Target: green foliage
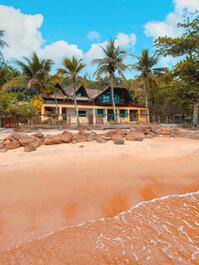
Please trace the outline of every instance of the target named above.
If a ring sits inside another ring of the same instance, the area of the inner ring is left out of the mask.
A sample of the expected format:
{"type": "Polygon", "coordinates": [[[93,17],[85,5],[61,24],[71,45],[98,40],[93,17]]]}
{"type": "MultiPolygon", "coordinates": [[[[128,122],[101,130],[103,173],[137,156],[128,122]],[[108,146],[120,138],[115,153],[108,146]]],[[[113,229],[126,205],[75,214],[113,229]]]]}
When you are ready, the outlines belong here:
{"type": "Polygon", "coordinates": [[[70,81],[74,84],[76,84],[78,79],[78,77],[81,71],[85,68],[85,64],[82,63],[82,59],[79,60],[73,56],[72,59],[66,58],[64,59],[63,64],[64,68],[58,69],[57,73],[59,76],[68,77],[70,81]]]}
{"type": "Polygon", "coordinates": [[[125,64],[124,65],[124,61],[128,55],[128,51],[123,50],[119,47],[116,47],[115,42],[114,40],[110,40],[105,48],[101,47],[104,53],[104,58],[102,59],[96,59],[91,62],[95,65],[97,65],[97,69],[94,75],[98,79],[105,75],[105,76],[109,75],[113,77],[114,79],[117,74],[121,78],[125,79],[124,72],[130,67],[125,64]]]}

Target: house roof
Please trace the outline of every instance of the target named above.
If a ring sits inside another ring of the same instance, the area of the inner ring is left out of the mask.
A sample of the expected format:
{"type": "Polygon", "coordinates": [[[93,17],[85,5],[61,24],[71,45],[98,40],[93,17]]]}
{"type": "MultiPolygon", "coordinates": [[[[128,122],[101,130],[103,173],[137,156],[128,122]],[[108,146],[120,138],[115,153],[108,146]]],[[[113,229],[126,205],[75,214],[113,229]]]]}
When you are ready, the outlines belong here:
{"type": "MultiPolygon", "coordinates": [[[[78,100],[83,100],[81,101],[89,100],[87,101],[94,100],[99,96],[109,89],[110,89],[110,85],[105,88],[101,90],[102,89],[85,88],[82,84],[80,87],[76,88],[76,93],[81,89],[83,89],[85,92],[85,96],[83,97],[77,97],[78,100]]],[[[67,98],[71,99],[73,97],[74,93],[74,88],[72,87],[63,87],[59,82],[58,84],[57,82],[56,87],[60,89],[56,92],[57,99],[58,98],[67,98]]],[[[129,102],[131,106],[137,106],[144,107],[141,105],[139,105],[132,102],[132,99],[127,88],[119,86],[115,86],[114,89],[116,89],[123,90],[126,95],[129,99],[129,102]]],[[[53,93],[52,95],[48,95],[48,97],[54,97],[53,93]]]]}

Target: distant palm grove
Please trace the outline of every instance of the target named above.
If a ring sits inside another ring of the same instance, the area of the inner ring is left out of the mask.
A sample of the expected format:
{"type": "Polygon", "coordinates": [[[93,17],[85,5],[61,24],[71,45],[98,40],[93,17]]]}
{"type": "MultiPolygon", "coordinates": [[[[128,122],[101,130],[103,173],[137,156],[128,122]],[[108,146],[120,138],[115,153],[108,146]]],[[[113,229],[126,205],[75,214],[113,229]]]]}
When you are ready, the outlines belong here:
{"type": "MultiPolygon", "coordinates": [[[[198,126],[199,106],[199,14],[188,14],[182,23],[178,24],[180,35],[179,37],[173,38],[167,36],[157,38],[154,42],[154,52],[150,53],[148,49],[143,49],[140,56],[136,56],[117,46],[114,40],[110,40],[105,47],[100,47],[103,51],[104,57],[95,59],[92,63],[95,74],[91,77],[85,74],[86,66],[83,60],[74,57],[63,59],[62,67],[52,74],[52,70],[54,62],[49,59],[39,58],[35,52],[30,58],[8,62],[4,59],[3,52],[5,47],[10,45],[4,41],[5,30],[0,30],[0,116],[14,117],[18,115],[30,118],[36,115],[39,115],[44,94],[55,93],[57,83],[67,86],[73,87],[75,91],[78,86],[83,85],[90,88],[96,89],[103,89],[109,85],[111,89],[111,96],[114,113],[115,113],[114,87],[119,86],[127,88],[132,96],[134,103],[144,105],[149,109],[151,122],[155,121],[158,116],[161,122],[161,117],[171,117],[174,115],[179,115],[182,121],[186,121],[194,127],[198,126]],[[175,58],[177,63],[172,69],[158,67],[160,58],[168,56],[175,58]],[[137,75],[131,79],[125,79],[126,72],[130,73],[136,71],[137,75]],[[127,64],[127,58],[132,58],[133,64],[127,64]]],[[[74,106],[77,111],[77,101],[74,93],[74,106]]],[[[78,123],[78,112],[76,112],[78,123]]]]}

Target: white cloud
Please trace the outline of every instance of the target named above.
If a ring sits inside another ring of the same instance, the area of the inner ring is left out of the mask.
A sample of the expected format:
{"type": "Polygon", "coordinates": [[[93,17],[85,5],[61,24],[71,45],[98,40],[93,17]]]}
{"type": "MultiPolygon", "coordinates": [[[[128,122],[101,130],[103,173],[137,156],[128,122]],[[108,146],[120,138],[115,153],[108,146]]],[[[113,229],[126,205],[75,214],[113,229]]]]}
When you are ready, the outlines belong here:
{"type": "Polygon", "coordinates": [[[53,60],[59,65],[64,57],[70,57],[74,55],[79,58],[83,58],[83,53],[81,49],[78,48],[77,45],[69,44],[65,41],[61,40],[45,46],[45,42],[40,31],[40,29],[43,23],[44,18],[41,14],[31,15],[27,15],[22,13],[21,11],[11,7],[0,5],[0,25],[1,29],[5,30],[5,40],[10,46],[5,48],[3,52],[6,58],[20,59],[24,56],[29,56],[35,51],[44,58],[49,58],[53,60]]]}
{"type": "Polygon", "coordinates": [[[38,50],[44,42],[41,34],[38,29],[40,28],[43,22],[43,16],[39,14],[37,15],[27,15],[23,14],[18,10],[14,8],[0,5],[0,25],[1,29],[5,30],[5,41],[9,44],[9,48],[5,48],[4,53],[6,57],[11,58],[19,58],[22,56],[29,56],[34,50],[38,50]]]}
{"type": "Polygon", "coordinates": [[[198,10],[199,10],[199,0],[174,0],[174,4],[176,5],[176,9],[179,10],[185,9],[185,8],[189,10],[191,12],[198,10]]]}
{"type": "MultiPolygon", "coordinates": [[[[135,34],[132,33],[132,34],[118,33],[115,40],[115,44],[123,49],[131,49],[135,46],[136,42],[137,39],[135,34]]],[[[92,44],[90,49],[89,50],[85,55],[85,60],[91,62],[93,59],[98,58],[102,58],[104,55],[103,50],[100,48],[106,46],[108,42],[106,41],[103,42],[99,44],[92,44]]]]}
{"type": "Polygon", "coordinates": [[[60,40],[62,41],[57,41],[49,45],[46,45],[43,49],[39,49],[37,52],[41,57],[51,59],[57,62],[61,62],[65,56],[69,58],[73,56],[77,57],[78,58],[83,58],[83,51],[76,46],[78,45],[71,45],[66,42],[67,41],[60,40]]]}
{"type": "Polygon", "coordinates": [[[90,31],[87,36],[87,40],[88,39],[92,41],[95,40],[99,40],[100,38],[100,34],[98,32],[94,31],[90,31]]]}
{"type": "Polygon", "coordinates": [[[183,18],[183,11],[185,8],[189,11],[191,12],[195,11],[199,11],[199,0],[175,0],[173,1],[174,5],[174,12],[169,13],[166,17],[164,21],[152,21],[145,24],[145,34],[148,36],[155,38],[165,36],[173,37],[177,37],[181,32],[180,31],[178,27],[177,29],[177,25],[183,18]]]}
{"type": "MultiPolygon", "coordinates": [[[[78,58],[83,58],[88,65],[88,70],[91,66],[91,61],[95,58],[102,58],[104,55],[102,50],[100,46],[106,47],[107,41],[100,43],[93,43],[88,51],[84,53],[78,46],[74,44],[70,44],[64,40],[58,40],[52,43],[46,44],[44,39],[40,30],[44,20],[44,17],[40,14],[32,15],[28,15],[23,13],[19,10],[9,6],[0,5],[0,29],[5,30],[5,40],[10,46],[5,48],[3,52],[6,59],[20,59],[24,56],[29,57],[34,51],[37,52],[40,57],[52,59],[55,63],[55,67],[59,67],[64,57],[70,57],[75,56],[78,58]]],[[[115,39],[117,45],[125,49],[131,49],[135,46],[136,42],[136,35],[132,33],[133,34],[118,33],[115,39]]],[[[99,33],[93,31],[89,33],[89,37],[93,39],[99,37],[99,33]]]]}

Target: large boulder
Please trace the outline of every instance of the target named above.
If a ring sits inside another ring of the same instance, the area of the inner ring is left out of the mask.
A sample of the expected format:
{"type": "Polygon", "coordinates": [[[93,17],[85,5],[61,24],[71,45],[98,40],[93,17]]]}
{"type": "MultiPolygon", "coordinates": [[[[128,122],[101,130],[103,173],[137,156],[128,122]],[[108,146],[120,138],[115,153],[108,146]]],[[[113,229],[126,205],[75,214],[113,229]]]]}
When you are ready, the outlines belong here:
{"type": "Polygon", "coordinates": [[[120,145],[124,145],[125,144],[124,140],[118,140],[113,142],[115,143],[113,144],[120,145]]]}
{"type": "Polygon", "coordinates": [[[87,139],[87,141],[90,142],[94,141],[98,135],[96,134],[98,133],[92,131],[88,134],[87,139]]]}
{"type": "Polygon", "coordinates": [[[51,145],[60,144],[62,140],[61,141],[61,136],[59,135],[55,135],[53,136],[49,136],[44,139],[44,145],[51,145]]]}
{"type": "Polygon", "coordinates": [[[170,136],[168,135],[172,134],[172,128],[167,128],[165,127],[160,129],[160,134],[166,136],[170,136]]]}
{"type": "Polygon", "coordinates": [[[128,133],[130,134],[126,135],[125,140],[130,141],[143,141],[144,138],[142,134],[134,133],[128,133]]]}
{"type": "Polygon", "coordinates": [[[22,134],[20,138],[18,140],[21,146],[25,146],[31,144],[37,140],[37,138],[33,136],[25,135],[22,134]]]}
{"type": "Polygon", "coordinates": [[[31,136],[41,139],[45,138],[44,137],[44,134],[40,132],[36,133],[31,136]]]}
{"type": "Polygon", "coordinates": [[[29,152],[36,151],[36,147],[32,144],[30,144],[25,146],[24,147],[24,152],[29,152]]]}
{"type": "Polygon", "coordinates": [[[194,132],[191,136],[192,139],[199,140],[199,132],[194,132]]]}
{"type": "Polygon", "coordinates": [[[30,145],[35,147],[33,148],[37,148],[43,144],[43,138],[36,138],[35,136],[35,139],[33,143],[29,144],[30,145]]]}
{"type": "Polygon", "coordinates": [[[103,136],[98,135],[95,139],[96,142],[99,143],[106,143],[106,140],[101,137],[103,136]]]}
{"type": "Polygon", "coordinates": [[[86,135],[77,133],[78,134],[73,135],[72,141],[73,143],[82,142],[87,142],[87,136],[86,135]]]}
{"type": "Polygon", "coordinates": [[[4,145],[5,147],[5,149],[10,150],[19,148],[20,146],[19,142],[17,140],[13,140],[13,141],[8,142],[4,145]]]}
{"type": "Polygon", "coordinates": [[[64,131],[61,135],[61,141],[64,143],[71,143],[73,138],[73,134],[67,131],[64,131]]]}
{"type": "Polygon", "coordinates": [[[117,133],[119,134],[116,134],[112,135],[111,139],[113,139],[111,140],[115,142],[118,141],[122,141],[124,138],[123,134],[117,133]]]}

